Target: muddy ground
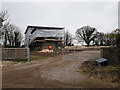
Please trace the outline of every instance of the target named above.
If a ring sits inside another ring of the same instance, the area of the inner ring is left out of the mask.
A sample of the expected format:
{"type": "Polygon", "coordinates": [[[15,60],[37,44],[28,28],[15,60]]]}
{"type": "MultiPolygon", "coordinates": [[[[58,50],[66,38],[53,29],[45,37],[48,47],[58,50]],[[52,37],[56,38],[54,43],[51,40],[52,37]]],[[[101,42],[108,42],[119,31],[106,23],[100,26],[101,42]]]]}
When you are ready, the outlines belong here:
{"type": "Polygon", "coordinates": [[[15,64],[7,68],[5,67],[3,67],[3,76],[2,74],[3,82],[3,88],[108,88],[115,87],[110,83],[106,83],[102,81],[95,79],[90,78],[79,72],[78,71],[79,68],[82,62],[89,60],[94,60],[98,58],[100,54],[99,51],[79,51],[81,52],[76,52],[67,54],[57,55],[54,57],[50,57],[46,59],[40,60],[35,60],[28,62],[19,64],[15,64]]]}

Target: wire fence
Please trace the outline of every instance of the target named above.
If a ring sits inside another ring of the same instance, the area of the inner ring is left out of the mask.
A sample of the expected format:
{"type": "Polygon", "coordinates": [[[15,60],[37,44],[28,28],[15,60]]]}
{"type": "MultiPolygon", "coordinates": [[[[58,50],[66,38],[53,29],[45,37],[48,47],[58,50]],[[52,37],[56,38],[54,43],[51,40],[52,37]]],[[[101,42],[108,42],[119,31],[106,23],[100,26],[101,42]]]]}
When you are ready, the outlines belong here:
{"type": "Polygon", "coordinates": [[[96,50],[100,50],[100,47],[77,47],[71,46],[69,47],[70,46],[67,47],[62,49],[62,52],[65,53],[76,52],[87,51],[96,50]]]}
{"type": "Polygon", "coordinates": [[[25,59],[23,60],[27,59],[29,62],[30,53],[29,48],[0,48],[2,50],[0,50],[2,55],[0,56],[2,56],[2,60],[22,60],[25,59]]]}

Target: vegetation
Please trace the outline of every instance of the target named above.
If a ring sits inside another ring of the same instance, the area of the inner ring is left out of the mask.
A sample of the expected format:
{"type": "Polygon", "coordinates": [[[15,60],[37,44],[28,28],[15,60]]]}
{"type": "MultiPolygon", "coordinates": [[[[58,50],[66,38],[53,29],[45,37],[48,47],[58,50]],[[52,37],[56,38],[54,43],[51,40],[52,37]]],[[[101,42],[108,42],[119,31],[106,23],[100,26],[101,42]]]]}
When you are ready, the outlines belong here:
{"type": "Polygon", "coordinates": [[[30,58],[30,60],[40,60],[45,58],[46,57],[35,55],[31,55],[30,58]]]}
{"type": "Polygon", "coordinates": [[[120,66],[120,29],[117,29],[115,30],[111,33],[109,35],[110,38],[112,38],[112,42],[111,40],[113,46],[115,50],[115,51],[114,54],[115,52],[115,57],[113,62],[112,62],[113,64],[116,60],[117,63],[116,64],[119,68],[120,66]]]}
{"type": "Polygon", "coordinates": [[[119,41],[120,35],[120,29],[117,29],[110,33],[108,33],[98,32],[97,29],[89,26],[85,26],[83,27],[82,27],[78,29],[77,29],[76,33],[76,37],[78,41],[78,42],[82,42],[84,39],[84,41],[87,45],[88,46],[91,44],[91,45],[104,46],[120,46],[116,44],[119,44],[120,39],[119,41]],[[92,41],[94,43],[91,43],[92,41]]]}
{"type": "Polygon", "coordinates": [[[80,68],[82,71],[83,72],[90,76],[94,76],[94,78],[98,78],[103,80],[107,82],[118,83],[118,75],[119,71],[118,73],[118,68],[113,66],[101,66],[97,65],[95,61],[87,61],[83,63],[82,64],[80,68]]]}
{"type": "Polygon", "coordinates": [[[22,60],[24,59],[20,60],[13,60],[13,62],[17,63],[22,62],[24,62],[22,63],[29,61],[26,59],[22,60]]]}
{"type": "Polygon", "coordinates": [[[71,33],[68,31],[66,31],[65,34],[65,42],[66,46],[73,46],[72,41],[73,39],[71,33]]]}
{"type": "Polygon", "coordinates": [[[6,47],[16,47],[17,48],[21,46],[21,43],[23,38],[21,37],[23,37],[20,31],[20,28],[17,26],[13,24],[10,24],[9,16],[7,11],[3,10],[4,11],[0,12],[0,17],[3,19],[4,23],[2,29],[2,31],[0,31],[1,34],[0,35],[2,35],[3,40],[4,38],[4,42],[3,43],[5,44],[3,44],[5,48],[6,47]]]}
{"type": "Polygon", "coordinates": [[[108,33],[98,32],[96,34],[96,38],[93,40],[94,44],[94,45],[103,46],[110,46],[111,45],[110,38],[108,36],[109,34],[108,33]]]}
{"type": "Polygon", "coordinates": [[[109,65],[105,66],[98,65],[96,61],[89,61],[83,62],[81,66],[80,65],[80,70],[84,73],[95,78],[98,78],[106,82],[110,82],[115,84],[117,86],[119,82],[119,77],[120,61],[120,29],[117,29],[112,32],[108,34],[101,33],[101,35],[96,38],[100,39],[98,41],[100,40],[100,45],[107,45],[111,46],[112,47],[107,49],[108,53],[107,60],[108,58],[108,64],[109,65]],[[108,45],[108,40],[110,42],[108,45]],[[107,40],[107,43],[104,42],[106,42],[107,40]]]}
{"type": "Polygon", "coordinates": [[[97,29],[89,26],[86,26],[82,27],[78,29],[77,28],[76,35],[76,36],[78,40],[80,42],[79,40],[82,38],[85,42],[87,45],[88,46],[89,46],[91,41],[93,41],[96,37],[96,33],[97,29]]]}

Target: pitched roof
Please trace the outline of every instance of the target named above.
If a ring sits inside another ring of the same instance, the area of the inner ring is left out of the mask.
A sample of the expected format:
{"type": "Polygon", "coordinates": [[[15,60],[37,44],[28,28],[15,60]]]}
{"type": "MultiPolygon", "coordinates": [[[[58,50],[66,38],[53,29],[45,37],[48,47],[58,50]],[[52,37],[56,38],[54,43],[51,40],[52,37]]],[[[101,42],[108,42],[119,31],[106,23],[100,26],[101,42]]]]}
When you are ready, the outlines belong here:
{"type": "Polygon", "coordinates": [[[44,26],[28,26],[25,32],[25,34],[26,34],[29,28],[35,28],[32,30],[41,29],[55,29],[53,30],[60,29],[64,29],[64,27],[56,27],[44,26]]]}

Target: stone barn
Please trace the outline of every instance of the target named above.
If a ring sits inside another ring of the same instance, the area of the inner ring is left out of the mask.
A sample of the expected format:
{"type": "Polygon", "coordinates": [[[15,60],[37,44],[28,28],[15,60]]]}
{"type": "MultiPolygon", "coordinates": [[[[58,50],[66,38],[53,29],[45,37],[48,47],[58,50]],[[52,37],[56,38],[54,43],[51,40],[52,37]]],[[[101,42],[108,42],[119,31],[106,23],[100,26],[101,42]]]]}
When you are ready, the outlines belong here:
{"type": "Polygon", "coordinates": [[[40,51],[44,49],[48,49],[49,46],[52,46],[52,48],[54,51],[58,49],[58,48],[62,48],[64,45],[64,27],[53,27],[37,26],[28,26],[25,32],[25,45],[26,47],[30,47],[30,50],[40,51]]]}

